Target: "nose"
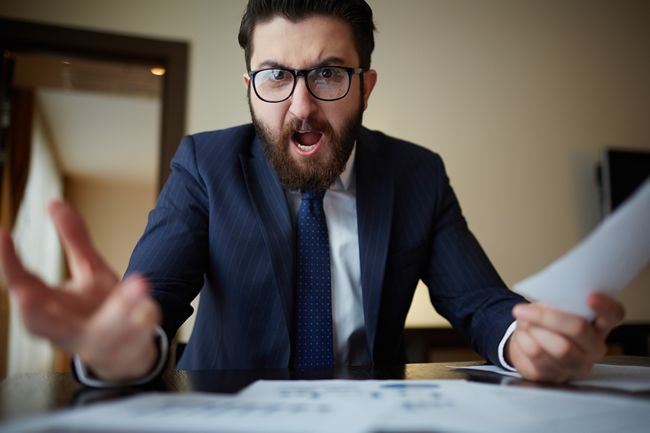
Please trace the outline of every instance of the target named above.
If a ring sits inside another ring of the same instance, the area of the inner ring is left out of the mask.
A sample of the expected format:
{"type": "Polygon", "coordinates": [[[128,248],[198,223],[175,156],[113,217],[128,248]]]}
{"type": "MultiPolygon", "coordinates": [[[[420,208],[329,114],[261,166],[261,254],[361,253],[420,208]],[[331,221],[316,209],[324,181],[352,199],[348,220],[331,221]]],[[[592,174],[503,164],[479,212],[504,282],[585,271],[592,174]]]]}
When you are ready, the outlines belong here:
{"type": "Polygon", "coordinates": [[[297,77],[297,81],[292,95],[290,99],[291,103],[289,110],[296,118],[302,119],[306,119],[317,109],[316,101],[309,91],[306,84],[306,77],[297,77]]]}

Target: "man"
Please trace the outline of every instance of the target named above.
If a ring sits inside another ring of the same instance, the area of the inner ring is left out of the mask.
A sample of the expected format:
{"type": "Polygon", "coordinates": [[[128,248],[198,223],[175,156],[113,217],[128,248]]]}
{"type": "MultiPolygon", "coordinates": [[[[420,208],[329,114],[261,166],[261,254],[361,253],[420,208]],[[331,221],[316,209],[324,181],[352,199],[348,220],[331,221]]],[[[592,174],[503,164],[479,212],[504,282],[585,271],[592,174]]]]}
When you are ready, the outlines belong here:
{"type": "Polygon", "coordinates": [[[99,386],[146,382],[160,372],[167,355],[167,343],[191,312],[190,301],[201,291],[202,296],[194,331],[178,367],[190,369],[284,367],[303,368],[337,365],[390,364],[404,362],[401,333],[418,279],[427,283],[433,304],[467,339],[476,350],[493,363],[518,369],[527,379],[561,381],[585,374],[604,353],[604,337],[624,316],[619,302],[594,294],[589,301],[597,316],[592,323],[543,305],[520,305],[523,299],[507,290],[468,228],[439,157],[428,150],[361,127],[361,119],[378,76],[369,63],[374,46],[372,12],[364,0],[279,1],[250,0],[238,34],[248,71],[244,76],[253,124],[185,137],[172,163],[172,172],[150,217],[145,233],[133,252],[126,279],[119,281],[93,249],[80,217],[64,203],[52,203],[49,209],[68,256],[73,278],[55,290],[23,269],[5,232],[1,239],[2,268],[11,289],[19,299],[28,328],[75,356],[75,368],[82,382],[99,386]]]}

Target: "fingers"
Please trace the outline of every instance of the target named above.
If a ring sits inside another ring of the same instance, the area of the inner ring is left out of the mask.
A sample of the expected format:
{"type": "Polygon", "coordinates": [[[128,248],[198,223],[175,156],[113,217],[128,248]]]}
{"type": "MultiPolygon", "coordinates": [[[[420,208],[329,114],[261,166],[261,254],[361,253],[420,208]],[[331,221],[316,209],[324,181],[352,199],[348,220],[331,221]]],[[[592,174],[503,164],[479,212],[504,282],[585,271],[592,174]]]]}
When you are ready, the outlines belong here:
{"type": "Polygon", "coordinates": [[[142,299],[146,299],[148,295],[148,286],[145,280],[138,276],[130,276],[118,285],[98,313],[96,321],[100,322],[104,321],[111,323],[113,318],[118,317],[126,317],[137,305],[142,299]]]}
{"type": "Polygon", "coordinates": [[[99,287],[114,286],[117,280],[103,260],[93,247],[91,239],[84,222],[80,216],[72,207],[61,201],[52,200],[48,206],[48,210],[57,230],[68,260],[73,278],[81,280],[82,284],[95,281],[99,278],[109,280],[104,284],[92,284],[99,287]]]}
{"type": "Polygon", "coordinates": [[[21,296],[25,296],[28,292],[32,297],[37,295],[46,296],[51,290],[39,277],[26,270],[16,252],[13,242],[8,234],[4,229],[0,228],[0,267],[8,288],[16,292],[21,296]]]}
{"type": "Polygon", "coordinates": [[[53,344],[65,351],[72,352],[78,345],[79,339],[82,333],[84,321],[93,311],[96,303],[68,291],[50,287],[37,276],[25,269],[17,254],[12,240],[4,230],[0,229],[0,265],[8,286],[17,297],[23,322],[27,330],[34,335],[50,340],[53,344]]]}
{"type": "Polygon", "coordinates": [[[24,267],[8,234],[0,228],[0,272],[20,302],[23,319],[28,330],[38,336],[46,338],[66,352],[79,354],[92,367],[98,366],[98,370],[107,372],[106,378],[135,377],[145,374],[155,361],[157,353],[153,338],[154,328],[161,320],[159,307],[149,296],[148,284],[141,277],[132,277],[120,283],[94,249],[83,221],[72,208],[61,202],[52,202],[49,206],[49,211],[62,241],[74,278],[61,286],[77,290],[52,289],[24,267]]]}
{"type": "Polygon", "coordinates": [[[524,378],[537,381],[547,381],[562,382],[565,378],[565,374],[557,364],[541,347],[525,328],[518,326],[512,336],[507,348],[510,350],[510,360],[524,378]]]}
{"type": "Polygon", "coordinates": [[[556,334],[562,335],[577,344],[584,351],[588,351],[596,344],[600,337],[595,331],[591,324],[581,317],[573,314],[563,312],[555,308],[542,304],[521,304],[514,307],[513,314],[518,322],[544,329],[556,334]]]}
{"type": "Polygon", "coordinates": [[[603,338],[607,336],[611,330],[623,320],[625,313],[623,305],[613,298],[603,294],[598,293],[594,293],[589,296],[587,301],[590,308],[596,313],[596,317],[593,323],[596,330],[603,338]]]}
{"type": "Polygon", "coordinates": [[[580,348],[563,335],[555,333],[544,328],[533,326],[526,327],[527,334],[532,341],[533,348],[531,355],[541,354],[550,359],[562,359],[571,368],[579,365],[584,352],[580,348]]]}
{"type": "Polygon", "coordinates": [[[71,353],[75,351],[83,334],[85,319],[84,315],[78,314],[65,306],[66,302],[62,302],[55,294],[38,292],[40,293],[20,292],[18,297],[24,325],[31,334],[48,340],[62,350],[71,353]]]}
{"type": "Polygon", "coordinates": [[[530,341],[529,347],[523,349],[533,361],[536,366],[548,377],[544,380],[563,382],[571,378],[582,377],[589,373],[594,362],[605,354],[605,342],[596,342],[593,347],[586,351],[565,336],[536,326],[529,326],[524,330],[530,341]]]}

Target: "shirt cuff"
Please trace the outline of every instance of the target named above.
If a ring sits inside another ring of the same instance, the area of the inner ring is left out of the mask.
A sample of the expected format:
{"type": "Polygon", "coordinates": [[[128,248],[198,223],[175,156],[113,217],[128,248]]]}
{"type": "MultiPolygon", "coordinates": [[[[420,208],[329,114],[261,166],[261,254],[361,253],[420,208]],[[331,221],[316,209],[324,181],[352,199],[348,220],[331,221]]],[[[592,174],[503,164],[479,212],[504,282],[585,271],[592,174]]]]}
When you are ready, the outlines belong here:
{"type": "Polygon", "coordinates": [[[507,370],[516,372],[517,370],[506,362],[504,352],[506,343],[516,328],[516,321],[513,321],[507,329],[504,335],[499,344],[498,349],[498,353],[499,361],[502,367],[507,370]]]}
{"type": "Polygon", "coordinates": [[[141,385],[151,381],[162,371],[166,363],[168,352],[168,340],[166,334],[159,325],[154,328],[156,335],[156,339],[159,347],[159,354],[157,362],[154,368],[144,377],[126,381],[113,382],[100,380],[93,376],[78,356],[74,356],[72,364],[77,378],[80,383],[86,386],[98,388],[112,388],[141,385]]]}

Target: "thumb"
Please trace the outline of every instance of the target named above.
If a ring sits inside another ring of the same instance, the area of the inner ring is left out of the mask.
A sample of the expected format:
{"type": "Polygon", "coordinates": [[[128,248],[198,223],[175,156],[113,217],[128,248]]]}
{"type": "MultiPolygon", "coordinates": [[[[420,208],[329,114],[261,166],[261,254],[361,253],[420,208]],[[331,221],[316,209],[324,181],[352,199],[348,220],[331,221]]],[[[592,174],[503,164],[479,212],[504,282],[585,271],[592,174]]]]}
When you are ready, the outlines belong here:
{"type": "Polygon", "coordinates": [[[107,299],[105,304],[97,316],[100,321],[110,321],[123,319],[127,317],[130,313],[141,301],[149,296],[149,285],[145,278],[139,275],[131,275],[119,283],[113,290],[107,299]]]}
{"type": "Polygon", "coordinates": [[[129,337],[133,335],[132,317],[145,305],[155,305],[149,295],[149,285],[146,279],[139,275],[131,275],[114,287],[99,309],[86,326],[82,343],[77,353],[83,361],[97,368],[109,368],[114,363],[115,355],[119,357],[122,350],[131,350],[124,346],[123,342],[132,341],[129,337]]]}
{"type": "Polygon", "coordinates": [[[148,297],[150,289],[147,281],[143,276],[136,274],[132,274],[124,279],[116,288],[116,296],[120,299],[117,301],[122,303],[130,310],[135,306],[143,299],[148,297]]]}
{"type": "Polygon", "coordinates": [[[622,321],[625,315],[625,310],[623,305],[618,301],[612,297],[599,293],[592,293],[588,298],[588,304],[596,314],[594,324],[597,330],[601,335],[605,336],[617,325],[622,321]]]}

